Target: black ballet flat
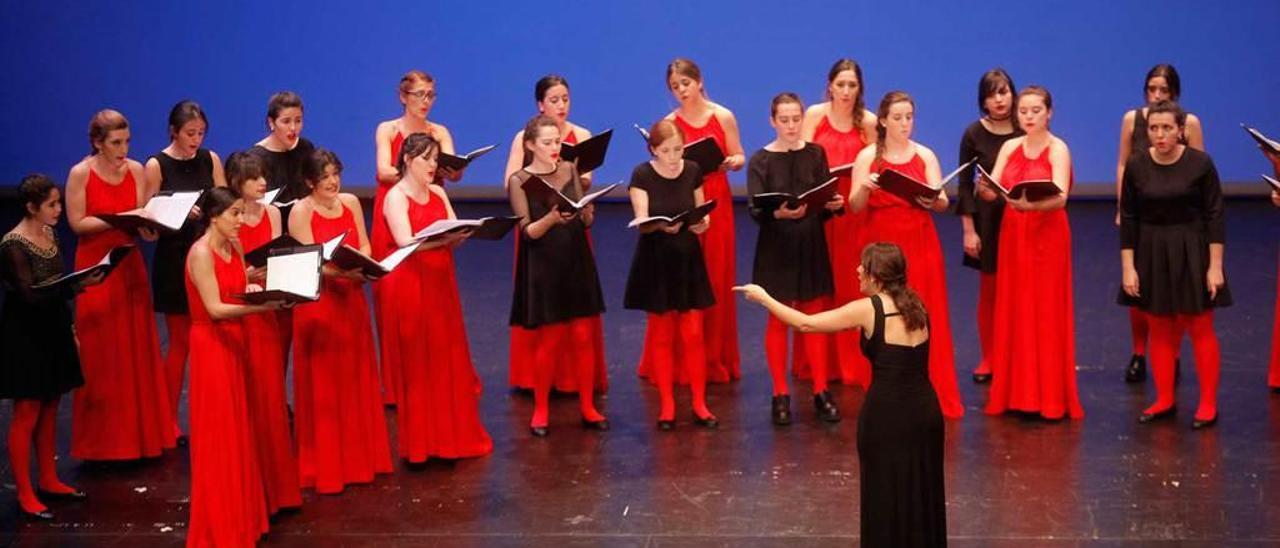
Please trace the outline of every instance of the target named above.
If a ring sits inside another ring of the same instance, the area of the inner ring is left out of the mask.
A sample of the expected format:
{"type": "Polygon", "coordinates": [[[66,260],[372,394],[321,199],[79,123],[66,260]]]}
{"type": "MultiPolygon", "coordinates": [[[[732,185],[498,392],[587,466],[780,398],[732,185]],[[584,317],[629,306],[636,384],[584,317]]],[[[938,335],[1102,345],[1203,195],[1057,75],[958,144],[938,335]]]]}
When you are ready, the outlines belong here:
{"type": "Polygon", "coordinates": [[[717,429],[719,425],[718,419],[713,415],[709,415],[706,417],[701,417],[694,413],[693,416],[693,421],[695,425],[709,429],[717,429]]]}
{"type": "Polygon", "coordinates": [[[1125,378],[1125,383],[1140,383],[1145,381],[1147,375],[1146,368],[1146,360],[1144,355],[1133,354],[1126,369],[1125,378]]]}
{"type": "Polygon", "coordinates": [[[82,501],[88,498],[87,493],[79,490],[75,490],[69,493],[62,493],[52,492],[41,489],[37,489],[38,496],[43,499],[48,499],[74,501],[82,501]]]}
{"type": "Polygon", "coordinates": [[[595,421],[591,421],[584,418],[582,420],[582,426],[587,429],[603,432],[610,430],[610,425],[607,419],[602,419],[595,421]]]}
{"type": "Polygon", "coordinates": [[[657,426],[660,431],[672,431],[675,427],[675,420],[661,420],[661,419],[657,421],[657,426]]]}
{"type": "Polygon", "coordinates": [[[176,437],[175,443],[177,447],[188,447],[189,443],[189,439],[187,435],[181,434],[176,437]]]}
{"type": "Polygon", "coordinates": [[[1206,420],[1194,419],[1191,426],[1193,430],[1199,430],[1209,428],[1215,426],[1218,420],[1218,415],[1216,414],[1211,418],[1206,420]]]}
{"type": "Polygon", "coordinates": [[[1143,413],[1138,417],[1138,422],[1144,424],[1153,422],[1159,420],[1171,418],[1176,415],[1176,406],[1172,406],[1168,408],[1154,413],[1143,413]]]}
{"type": "Polygon", "coordinates": [[[531,426],[530,431],[531,435],[535,437],[544,438],[549,435],[549,431],[547,426],[531,426]]]}
{"type": "Polygon", "coordinates": [[[26,519],[32,521],[52,521],[55,517],[53,513],[48,509],[38,512],[30,512],[24,509],[19,505],[18,509],[21,516],[26,519]]]}
{"type": "Polygon", "coordinates": [[[990,382],[992,378],[992,373],[973,373],[972,376],[973,382],[976,384],[985,384],[990,382]]]}
{"type": "Polygon", "coordinates": [[[829,391],[824,391],[814,395],[814,404],[820,419],[829,423],[837,423],[841,421],[841,416],[839,410],[831,396],[829,391]]]}
{"type": "Polygon", "coordinates": [[[790,395],[780,395],[772,397],[771,408],[772,423],[779,426],[785,426],[791,424],[790,395]]]}
{"type": "Polygon", "coordinates": [[[1269,388],[1272,394],[1280,394],[1280,386],[1274,386],[1269,388]]]}

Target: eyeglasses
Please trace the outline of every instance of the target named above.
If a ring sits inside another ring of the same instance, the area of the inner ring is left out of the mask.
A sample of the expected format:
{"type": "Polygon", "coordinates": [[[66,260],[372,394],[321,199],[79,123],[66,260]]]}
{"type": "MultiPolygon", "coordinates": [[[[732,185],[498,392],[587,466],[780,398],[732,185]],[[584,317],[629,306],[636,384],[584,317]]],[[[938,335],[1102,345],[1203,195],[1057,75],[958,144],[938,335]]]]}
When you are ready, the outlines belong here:
{"type": "Polygon", "coordinates": [[[419,91],[407,92],[405,94],[419,101],[424,101],[433,102],[438,97],[434,90],[430,91],[426,90],[417,90],[419,91]]]}

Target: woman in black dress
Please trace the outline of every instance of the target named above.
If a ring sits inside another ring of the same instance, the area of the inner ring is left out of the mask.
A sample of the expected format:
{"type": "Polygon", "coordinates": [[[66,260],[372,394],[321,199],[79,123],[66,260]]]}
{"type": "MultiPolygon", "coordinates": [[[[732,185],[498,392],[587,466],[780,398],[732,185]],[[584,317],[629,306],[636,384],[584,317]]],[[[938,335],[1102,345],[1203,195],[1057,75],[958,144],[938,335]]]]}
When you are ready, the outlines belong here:
{"type": "MultiPolygon", "coordinates": [[[[1171,64],[1158,64],[1149,70],[1144,80],[1143,92],[1145,106],[1127,111],[1122,119],[1116,179],[1117,189],[1117,203],[1116,226],[1121,224],[1119,207],[1125,170],[1128,160],[1136,153],[1145,153],[1151,145],[1148,135],[1149,106],[1160,101],[1178,102],[1180,98],[1180,76],[1171,64]]],[[[1130,310],[1130,319],[1132,343],[1132,356],[1126,367],[1125,381],[1129,383],[1141,383],[1147,378],[1147,362],[1146,358],[1150,327],[1148,320],[1139,308],[1133,306],[1130,310]]],[[[1178,142],[1200,151],[1205,151],[1203,131],[1200,120],[1193,114],[1187,113],[1184,128],[1178,142]]],[[[1180,370],[1180,364],[1175,352],[1175,382],[1180,370]]]]}
{"type": "MultiPolygon", "coordinates": [[[[190,323],[183,271],[188,250],[200,234],[198,223],[192,221],[201,215],[198,205],[189,213],[187,221],[179,231],[161,233],[156,243],[151,276],[154,310],[165,315],[168,345],[163,356],[174,430],[178,432],[178,408],[188,354],[190,323]]],[[[216,186],[226,186],[222,163],[216,153],[201,147],[208,125],[206,115],[197,103],[184,99],[170,110],[168,125],[171,141],[167,147],[150,158],[145,165],[146,183],[146,197],[151,197],[161,192],[205,191],[216,186]]],[[[185,442],[185,436],[178,435],[179,445],[185,442]]]]}
{"type": "Polygon", "coordinates": [[[859,327],[864,335],[861,349],[872,363],[874,380],[867,393],[858,418],[857,444],[860,466],[860,521],[862,546],[870,547],[946,546],[944,455],[944,427],[937,397],[928,377],[929,333],[927,312],[916,293],[907,286],[907,265],[899,247],[891,243],[879,242],[868,245],[862,252],[858,272],[860,289],[869,296],[817,315],[804,314],[776,300],[758,285],[734,287],[750,301],[762,304],[776,319],[803,332],[831,332],[859,327]]]}
{"type": "MultiPolygon", "coordinates": [[[[752,155],[748,167],[749,213],[760,226],[754,261],[753,281],[777,295],[782,300],[807,313],[818,313],[831,307],[834,286],[823,223],[833,215],[844,213],[844,198],[837,194],[825,204],[824,210],[810,212],[804,204],[792,208],[786,202],[775,208],[756,197],[761,194],[780,192],[796,196],[829,180],[826,156],[822,147],[802,140],[801,133],[804,107],[797,95],[788,92],[777,95],[771,103],[771,124],[777,132],[776,139],[752,155]]],[[[765,349],[773,384],[772,421],[779,426],[791,423],[790,398],[786,380],[787,326],[771,316],[766,326],[765,349]]],[[[814,404],[821,419],[830,422],[839,422],[839,411],[827,388],[827,375],[829,335],[797,334],[802,341],[812,369],[814,404]]]]}
{"type": "Polygon", "coordinates": [[[299,95],[290,91],[284,91],[273,94],[269,100],[266,123],[270,133],[248,151],[258,157],[263,163],[269,190],[282,189],[274,201],[280,203],[285,203],[308,195],[310,191],[306,184],[302,168],[316,147],[301,135],[303,124],[303,104],[299,95]]]}
{"type": "MultiPolygon", "coordinates": [[[[985,201],[977,199],[975,181],[976,167],[968,166],[958,177],[959,188],[956,212],[961,217],[963,230],[963,264],[980,272],[980,289],[978,301],[977,320],[982,358],[972,375],[974,382],[985,383],[991,380],[991,369],[988,360],[993,342],[996,261],[998,253],[999,230],[1004,210],[1004,200],[985,201]]],[[[1003,68],[995,68],[983,74],[978,86],[978,105],[983,117],[967,126],[960,143],[958,164],[963,164],[977,157],[979,164],[989,173],[993,170],[999,152],[1005,141],[1025,134],[1018,126],[1013,111],[1014,97],[1017,91],[1012,79],[1003,68]]]]}
{"type": "MultiPolygon", "coordinates": [[[[672,430],[675,425],[675,409],[673,390],[675,361],[679,355],[689,379],[695,423],[708,428],[717,428],[718,420],[707,408],[705,399],[706,367],[703,333],[703,310],[715,303],[698,236],[709,227],[709,217],[704,216],[695,223],[658,221],[642,224],[626,287],[625,308],[647,311],[647,334],[644,355],[652,358],[655,380],[661,395],[661,408],[657,426],[662,430],[672,430]]],[[[636,219],[658,216],[674,217],[705,203],[701,173],[696,163],[682,160],[684,136],[674,122],[662,119],[649,129],[648,144],[652,159],[636,167],[631,176],[629,194],[636,219]]]]}
{"type": "Polygon", "coordinates": [[[609,430],[609,422],[597,410],[593,401],[595,365],[593,349],[594,321],[605,309],[596,266],[586,231],[595,218],[592,204],[576,212],[561,211],[526,195],[523,185],[535,175],[571,199],[581,199],[585,186],[573,163],[558,162],[561,137],[556,120],[541,114],[527,123],[524,132],[524,145],[532,155],[531,163],[515,173],[508,180],[509,199],[514,214],[521,217],[510,325],[535,330],[535,407],[530,426],[533,436],[543,437],[548,434],[548,401],[555,360],[567,359],[578,375],[579,401],[584,427],[597,430],[609,430]]]}
{"type": "Polygon", "coordinates": [[[1186,125],[1186,114],[1172,101],[1160,101],[1147,107],[1147,132],[1151,148],[1134,152],[1126,164],[1121,189],[1121,252],[1123,284],[1118,301],[1141,311],[1150,325],[1152,369],[1158,399],[1138,417],[1143,424],[1175,414],[1175,360],[1183,333],[1189,330],[1200,387],[1200,402],[1191,425],[1196,430],[1214,425],[1217,420],[1216,398],[1220,364],[1219,344],[1213,325],[1213,309],[1233,304],[1223,273],[1225,228],[1222,192],[1216,168],[1208,155],[1181,142],[1186,125]]]}
{"type": "MultiPolygon", "coordinates": [[[[0,242],[0,276],[4,291],[3,315],[0,322],[0,398],[15,400],[7,440],[10,462],[21,513],[30,518],[48,520],[54,516],[39,499],[29,476],[31,448],[35,443],[39,476],[39,490],[47,498],[84,498],[86,494],[61,482],[56,475],[55,436],[56,415],[61,395],[83,384],[70,303],[77,288],[37,289],[33,286],[58,278],[64,267],[53,228],[62,212],[61,193],[47,176],[35,174],[25,177],[17,188],[25,216],[0,242]]],[[[83,285],[98,283],[103,277],[95,276],[86,280],[83,285]]]]}

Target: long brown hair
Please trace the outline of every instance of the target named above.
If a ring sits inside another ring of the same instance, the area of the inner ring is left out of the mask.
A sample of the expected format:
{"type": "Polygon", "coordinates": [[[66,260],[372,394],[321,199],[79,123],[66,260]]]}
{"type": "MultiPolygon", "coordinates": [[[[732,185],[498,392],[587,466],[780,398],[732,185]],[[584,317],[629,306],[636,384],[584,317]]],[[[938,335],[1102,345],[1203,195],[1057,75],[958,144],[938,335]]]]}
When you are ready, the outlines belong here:
{"type": "Polygon", "coordinates": [[[832,100],[829,87],[835,80],[840,73],[846,71],[853,71],[858,81],[858,93],[856,94],[852,108],[852,118],[854,123],[854,127],[860,131],[862,118],[865,107],[864,93],[865,89],[862,72],[860,67],[853,59],[843,58],[836,61],[830,69],[828,73],[827,81],[828,85],[825,96],[828,101],[832,100]]]}
{"type": "Polygon", "coordinates": [[[926,328],[928,324],[927,312],[916,292],[907,285],[907,261],[900,248],[895,244],[887,242],[874,242],[866,246],[861,253],[861,264],[864,274],[873,277],[880,286],[881,291],[889,295],[900,312],[907,330],[914,331],[926,328]]]}
{"type": "Polygon", "coordinates": [[[883,123],[888,117],[891,106],[900,102],[906,102],[915,107],[914,101],[910,95],[904,91],[897,90],[886,93],[883,97],[878,108],[878,119],[876,127],[877,136],[876,145],[876,153],[875,160],[878,161],[883,158],[887,130],[883,123]]]}

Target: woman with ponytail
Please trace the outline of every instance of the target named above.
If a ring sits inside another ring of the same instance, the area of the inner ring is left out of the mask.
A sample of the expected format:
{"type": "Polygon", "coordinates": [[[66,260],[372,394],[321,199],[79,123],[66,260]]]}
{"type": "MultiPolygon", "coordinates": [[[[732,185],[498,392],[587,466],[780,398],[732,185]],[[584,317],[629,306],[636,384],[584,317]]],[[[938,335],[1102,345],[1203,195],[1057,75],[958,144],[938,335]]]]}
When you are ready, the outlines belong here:
{"type": "Polygon", "coordinates": [[[857,273],[861,292],[871,296],[813,315],[802,313],[774,299],[759,285],[734,287],[750,301],[761,304],[779,320],[802,332],[833,332],[859,328],[863,334],[861,345],[863,354],[871,361],[875,381],[869,388],[858,418],[857,445],[860,464],[861,536],[864,546],[938,546],[946,544],[944,457],[944,427],[937,397],[928,373],[931,340],[930,317],[920,297],[908,286],[907,260],[901,249],[892,243],[876,242],[863,249],[857,273]]]}
{"type": "Polygon", "coordinates": [[[930,330],[929,376],[937,393],[943,415],[949,418],[961,418],[964,412],[955,376],[954,351],[950,327],[945,276],[941,247],[931,214],[946,211],[949,202],[945,192],[931,200],[919,199],[912,203],[888,192],[881,192],[875,182],[881,172],[892,169],[920,181],[935,185],[941,181],[941,170],[936,155],[929,149],[911,140],[914,123],[914,102],[908,93],[893,90],[882,98],[878,110],[877,143],[861,150],[853,170],[853,186],[849,202],[854,213],[867,209],[867,217],[863,235],[865,242],[886,241],[898,245],[906,259],[916,266],[916,274],[911,285],[932,313],[934,321],[930,330]]]}

